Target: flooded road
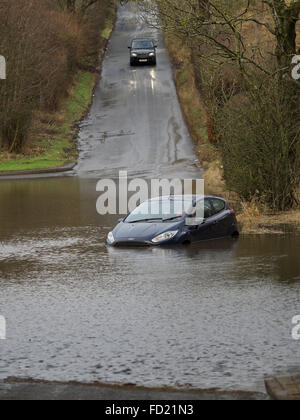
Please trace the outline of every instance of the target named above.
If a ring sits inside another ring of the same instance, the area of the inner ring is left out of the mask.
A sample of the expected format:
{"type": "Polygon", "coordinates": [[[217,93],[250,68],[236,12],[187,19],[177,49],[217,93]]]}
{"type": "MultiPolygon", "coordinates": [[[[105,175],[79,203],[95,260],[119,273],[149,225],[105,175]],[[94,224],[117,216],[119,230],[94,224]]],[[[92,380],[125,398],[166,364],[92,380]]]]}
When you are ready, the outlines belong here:
{"type": "Polygon", "coordinates": [[[154,177],[161,176],[201,176],[191,142],[183,122],[171,74],[171,68],[161,38],[158,68],[129,69],[127,40],[135,36],[136,27],[125,20],[130,16],[129,9],[122,9],[104,62],[103,77],[99,84],[90,116],[83,122],[80,137],[81,154],[76,176],[60,178],[5,181],[0,182],[0,314],[7,319],[7,340],[0,342],[0,379],[13,376],[62,381],[68,380],[131,383],[149,386],[168,386],[185,385],[201,388],[263,390],[262,380],[265,374],[293,371],[299,362],[300,343],[292,340],[292,318],[300,312],[300,236],[296,233],[281,235],[246,236],[237,241],[226,240],[178,249],[107,249],[104,243],[106,236],[120,216],[99,216],[96,211],[96,184],[100,177],[118,174],[119,169],[128,169],[132,176],[154,177]],[[149,77],[155,71],[158,89],[153,89],[149,77]],[[131,90],[128,82],[135,75],[137,81],[136,88],[131,90]]]}

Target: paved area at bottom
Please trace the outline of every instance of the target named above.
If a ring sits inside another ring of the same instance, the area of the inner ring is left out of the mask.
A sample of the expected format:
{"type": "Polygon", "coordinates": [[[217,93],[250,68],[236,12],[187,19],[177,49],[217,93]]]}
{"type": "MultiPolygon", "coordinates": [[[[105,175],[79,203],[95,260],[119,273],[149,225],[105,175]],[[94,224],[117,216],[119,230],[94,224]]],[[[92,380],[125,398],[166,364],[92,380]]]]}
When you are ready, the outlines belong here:
{"type": "Polygon", "coordinates": [[[265,381],[267,391],[271,398],[275,400],[300,400],[300,375],[295,376],[278,377],[271,378],[265,381]]]}
{"type": "Polygon", "coordinates": [[[139,388],[132,386],[123,386],[89,385],[82,384],[41,382],[28,380],[22,380],[12,381],[9,380],[0,382],[0,400],[107,400],[111,401],[130,400],[214,400],[256,400],[267,399],[267,395],[259,393],[235,392],[207,391],[194,391],[160,390],[143,388],[139,388]]]}

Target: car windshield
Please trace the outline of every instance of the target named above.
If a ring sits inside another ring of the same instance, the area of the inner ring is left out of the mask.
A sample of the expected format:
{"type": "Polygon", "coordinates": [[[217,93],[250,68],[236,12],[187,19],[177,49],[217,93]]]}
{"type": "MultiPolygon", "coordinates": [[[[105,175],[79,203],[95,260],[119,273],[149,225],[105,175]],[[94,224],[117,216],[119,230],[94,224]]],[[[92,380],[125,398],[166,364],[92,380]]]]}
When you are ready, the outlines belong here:
{"type": "Polygon", "coordinates": [[[154,46],[152,41],[150,40],[142,40],[138,41],[133,41],[132,46],[133,49],[153,49],[154,46]]]}
{"type": "Polygon", "coordinates": [[[148,222],[152,222],[159,221],[161,222],[174,220],[182,218],[185,212],[191,205],[191,201],[187,202],[186,200],[150,200],[142,204],[133,211],[125,220],[126,223],[148,222]]]}

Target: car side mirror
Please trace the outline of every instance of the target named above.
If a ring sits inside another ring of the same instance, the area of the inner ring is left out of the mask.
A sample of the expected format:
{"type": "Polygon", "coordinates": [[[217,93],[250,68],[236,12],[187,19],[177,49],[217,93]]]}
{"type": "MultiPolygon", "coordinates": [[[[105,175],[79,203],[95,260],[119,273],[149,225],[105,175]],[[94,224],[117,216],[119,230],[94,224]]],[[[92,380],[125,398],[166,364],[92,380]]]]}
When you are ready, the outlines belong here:
{"type": "Polygon", "coordinates": [[[117,221],[120,223],[124,221],[124,218],[122,218],[117,221]]]}
{"type": "Polygon", "coordinates": [[[131,48],[132,47],[128,46],[128,49],[131,50],[131,48]]]}

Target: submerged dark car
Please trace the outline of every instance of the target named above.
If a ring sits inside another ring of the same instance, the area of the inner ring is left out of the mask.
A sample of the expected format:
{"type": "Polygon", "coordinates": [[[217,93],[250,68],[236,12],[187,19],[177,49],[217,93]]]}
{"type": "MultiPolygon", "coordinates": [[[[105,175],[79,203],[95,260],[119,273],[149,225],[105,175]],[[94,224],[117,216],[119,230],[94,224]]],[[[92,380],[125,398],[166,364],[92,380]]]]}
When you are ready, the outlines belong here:
{"type": "Polygon", "coordinates": [[[156,65],[157,61],[156,54],[156,50],[157,46],[154,44],[153,40],[145,39],[136,39],[132,41],[130,48],[129,46],[130,52],[130,65],[133,66],[137,64],[150,63],[148,64],[156,65]]]}
{"type": "Polygon", "coordinates": [[[123,220],[120,221],[113,231],[109,233],[107,240],[108,246],[152,246],[190,244],[195,242],[239,235],[239,230],[235,214],[233,210],[224,199],[212,196],[172,196],[155,198],[145,202],[138,207],[123,220]]]}

